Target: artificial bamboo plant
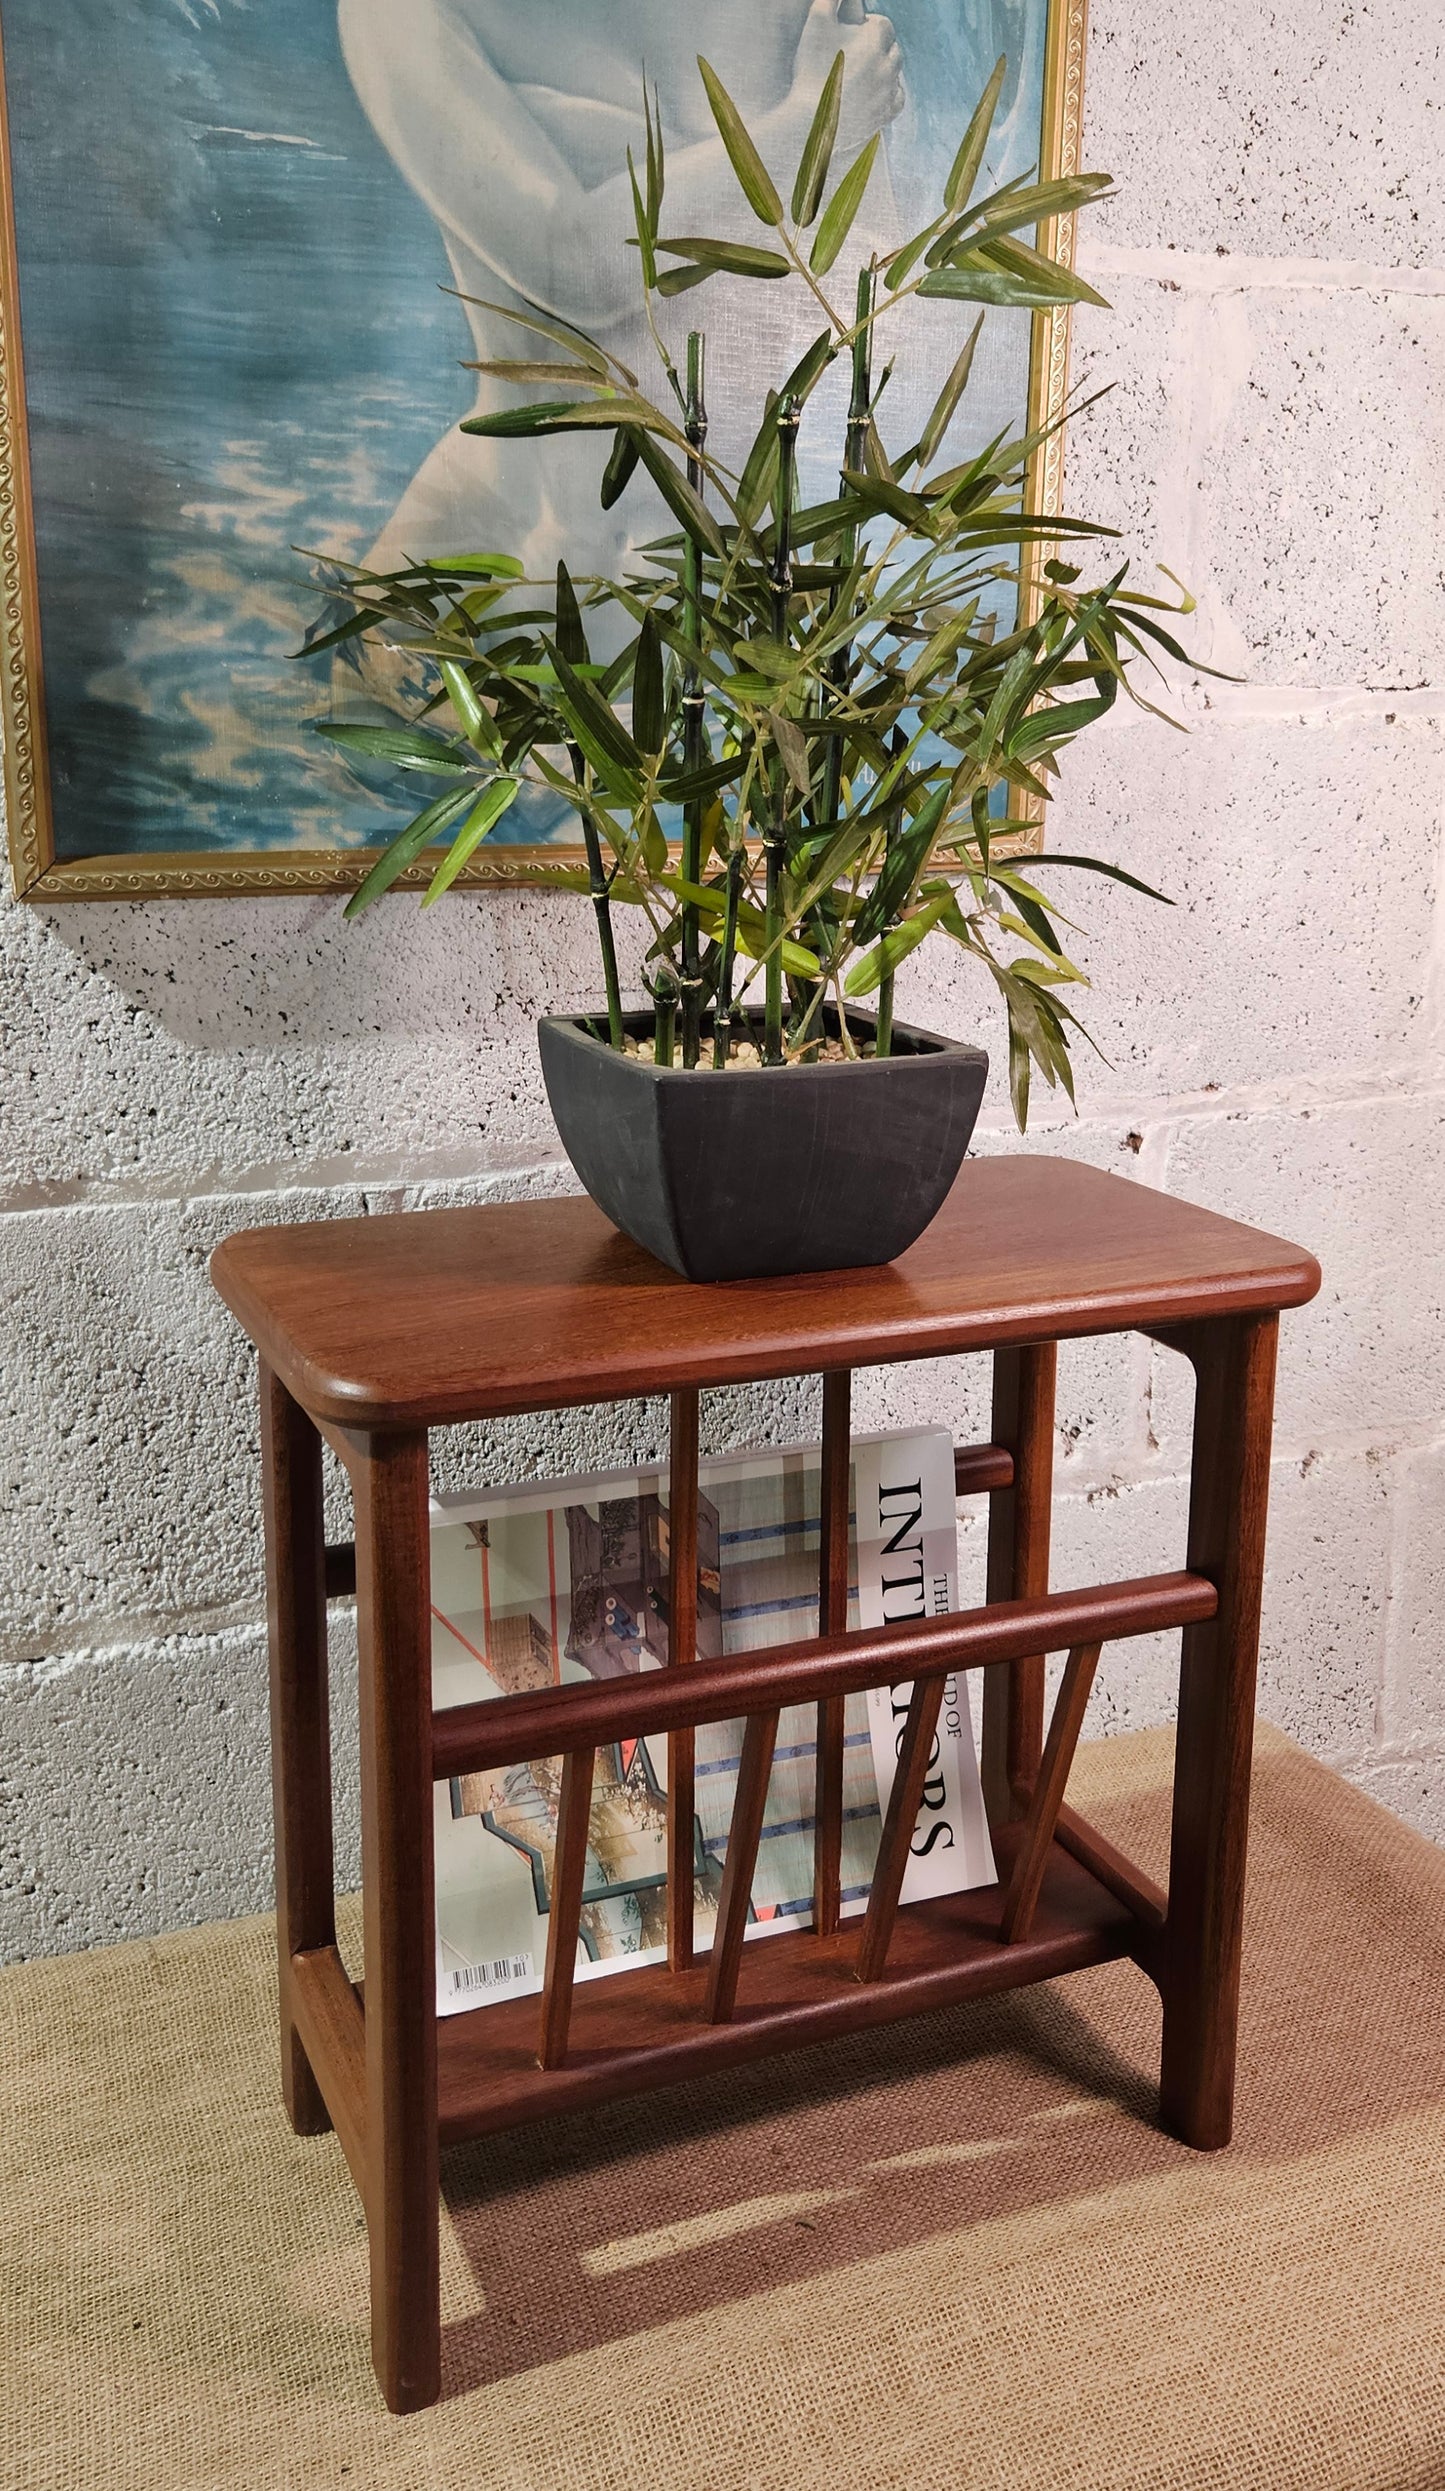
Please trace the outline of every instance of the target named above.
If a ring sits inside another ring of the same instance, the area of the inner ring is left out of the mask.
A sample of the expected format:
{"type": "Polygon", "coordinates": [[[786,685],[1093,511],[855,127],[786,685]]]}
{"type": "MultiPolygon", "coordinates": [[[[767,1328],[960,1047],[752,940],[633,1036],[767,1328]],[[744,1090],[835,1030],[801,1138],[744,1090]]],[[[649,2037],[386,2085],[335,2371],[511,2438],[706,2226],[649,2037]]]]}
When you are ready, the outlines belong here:
{"type": "Polygon", "coordinates": [[[657,397],[605,346],[539,309],[505,314],[546,346],[545,358],[472,367],[549,396],[469,420],[464,432],[539,440],[580,429],[612,434],[600,497],[611,508],[636,476],[650,481],[677,525],[623,577],[532,581],[502,552],[420,562],[386,574],[328,564],[325,581],[352,609],[307,650],[374,633],[428,668],[426,704],[411,725],[322,724],[338,746],[436,779],[442,790],[376,861],[346,910],[363,911],[432,845],[448,840],[422,905],[441,899],[528,781],[576,808],[587,867],[542,867],[536,878],[587,893],[596,917],[608,1011],[597,1035],[627,1046],[614,912],[644,911],[655,1060],[723,1069],[742,1046],[771,1066],[891,1046],[895,971],[929,937],[953,944],[993,979],[1007,1007],[1014,1111],[1026,1121],[1031,1067],[1072,1095],[1070,990],[1087,982],[1067,955],[1048,884],[1056,870],[1086,869],[1147,890],[1117,867],[1074,855],[1019,856],[1019,799],[1048,799],[1062,749],[1109,710],[1138,656],[1185,656],[1162,619],[1190,609],[1130,587],[1125,562],[1088,587],[1060,549],[1114,531],[1029,509],[1027,484],[1040,436],[1001,437],[959,462],[946,449],[987,312],[1103,299],[1021,235],[1103,197],[1111,177],[1023,178],[976,196],[1006,64],[1000,60],[961,142],[934,219],[867,263],[840,298],[833,276],[862,207],[880,146],[876,135],[831,182],[845,64],[840,53],[824,86],[786,204],[732,101],[705,60],[700,74],[742,197],[768,243],[664,233],[665,165],[659,114],[645,95],[646,163],[631,173],[640,281],[663,378],[657,397]],[[739,472],[709,454],[703,333],[673,355],[662,307],[719,274],[802,289],[816,303],[819,333],[767,399],[739,472]],[[978,307],[919,439],[885,447],[878,362],[889,322],[913,296],[978,307]],[[837,488],[825,502],[798,506],[796,445],[819,380],[839,356],[850,360],[852,387],[837,488]],[[761,1023],[742,1001],[761,973],[761,1023]],[[874,1001],[877,1032],[847,1007],[874,1001]],[[663,828],[681,810],[680,846],[663,828]]]}

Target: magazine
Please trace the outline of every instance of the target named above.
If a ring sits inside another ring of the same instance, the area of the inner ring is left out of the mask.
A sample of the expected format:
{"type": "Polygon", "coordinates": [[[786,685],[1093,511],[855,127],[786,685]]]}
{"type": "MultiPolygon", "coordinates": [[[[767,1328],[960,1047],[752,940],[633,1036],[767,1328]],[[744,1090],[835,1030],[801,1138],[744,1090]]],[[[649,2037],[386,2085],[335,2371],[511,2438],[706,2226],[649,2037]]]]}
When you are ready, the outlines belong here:
{"type": "MultiPolygon", "coordinates": [[[[667,1475],[661,1470],[532,1485],[432,1501],[433,1698],[437,1710],[559,1683],[642,1672],[669,1664],[667,1475]]],[[[436,1786],[437,1992],[442,2015],[541,1990],[562,1766],[556,1758],[455,1777],[436,1786]]],[[[702,1658],[808,1638],[818,1630],[820,1458],[817,1447],[732,1456],[701,1465],[698,1538],[697,1654],[702,1658]]],[[[946,1431],[904,1431],[853,1440],[848,1625],[873,1626],[946,1612],[957,1605],[953,1453],[946,1431]]],[[[666,1736],[620,1742],[597,1751],[576,1976],[583,1980],[666,1958],[666,1736]]],[[[950,1678],[903,1889],[904,1902],[995,1881],[964,1676],[950,1678]]],[[[750,1905],[749,1938],[812,1923],[816,1706],[782,1712],[750,1905]]],[[[841,1909],[846,1916],[864,1911],[911,1688],[906,1685],[849,1698],[846,1705],[841,1909]]],[[[711,1946],[744,1728],[740,1721],[697,1729],[693,1839],[695,1947],[711,1946]]]]}

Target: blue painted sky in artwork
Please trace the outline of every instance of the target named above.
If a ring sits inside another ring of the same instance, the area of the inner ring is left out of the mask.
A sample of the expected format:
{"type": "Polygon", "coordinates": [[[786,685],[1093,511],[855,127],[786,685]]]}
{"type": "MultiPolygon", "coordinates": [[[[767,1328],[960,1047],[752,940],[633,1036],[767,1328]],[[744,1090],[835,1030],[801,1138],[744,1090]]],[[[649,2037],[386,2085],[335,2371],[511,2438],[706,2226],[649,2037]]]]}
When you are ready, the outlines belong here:
{"type": "MultiPolygon", "coordinates": [[[[404,181],[358,104],[342,59],[331,0],[3,0],[57,844],[60,853],[367,844],[406,817],[387,789],[369,793],[307,729],[332,698],[326,671],[289,662],[316,604],[294,544],[363,556],[391,517],[419,466],[472,400],[460,358],[471,350],[436,221],[404,181]]],[[[1044,0],[893,0],[910,88],[909,158],[936,178],[996,51],[1040,60],[1044,0]]],[[[1029,162],[1039,121],[1036,75],[1014,120],[1029,162]]]]}

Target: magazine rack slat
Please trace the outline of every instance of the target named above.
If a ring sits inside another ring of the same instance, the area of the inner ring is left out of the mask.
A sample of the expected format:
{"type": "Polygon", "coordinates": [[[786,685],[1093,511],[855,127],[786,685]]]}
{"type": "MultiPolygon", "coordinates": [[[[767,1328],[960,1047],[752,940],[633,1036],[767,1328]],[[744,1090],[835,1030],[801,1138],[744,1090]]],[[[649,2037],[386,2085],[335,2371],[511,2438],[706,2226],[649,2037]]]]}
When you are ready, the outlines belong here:
{"type": "Polygon", "coordinates": [[[969,1164],[931,1230],[892,1267],[702,1289],[678,1280],[576,1199],[247,1231],[217,1250],[213,1279],[261,1351],[283,2093],[298,2132],[335,2127],[367,2209],[375,2363],[391,2408],[416,2410],[440,2392],[438,2146],[1123,1955],[1159,1985],[1164,2007],[1160,2117],[1186,2143],[1217,2148],[1230,2136],[1249,1766],[1277,1314],[1315,1294],[1319,1269],[1301,1250],[1132,1184],[1063,1162],[1022,1157],[969,1164]],[[427,1436],[433,1426],[648,1393],[672,1396],[671,1619],[678,1668],[430,1712],[427,1436]],[[956,1454],[957,1490],[990,1497],[987,1606],[913,1627],[846,1633],[849,1374],[858,1366],[986,1349],[994,1359],[992,1443],[956,1454]],[[820,1635],[805,1643],[712,1661],[696,1658],[697,1392],[706,1385],[811,1373],[826,1379],[820,1635]],[[1047,1591],[1055,1342],[1130,1329],[1160,1340],[1195,1368],[1194,1476],[1184,1571],[1077,1592],[1047,1591]],[[698,1724],[738,1716],[748,1723],[733,1872],[714,1961],[693,1962],[690,1898],[672,1913],[670,1963],[572,1989],[593,1749],[622,1736],[670,1736],[674,1893],[691,1879],[691,1806],[682,1801],[698,1724]],[[545,1993],[442,2020],[434,2014],[433,1780],[480,1764],[563,1754],[568,1760],[545,1993]],[[1171,1865],[1167,1897],[1061,1800],[1097,1645],[1167,1626],[1183,1630],[1171,1865]],[[910,1777],[924,1769],[945,1674],[982,1670],[984,1781],[1000,1884],[900,1908],[910,1777]],[[817,1928],[742,1946],[746,1881],[778,1710],[796,1702],[819,1706],[817,1928]],[[873,1896],[861,1926],[838,1924],[839,1736],[846,1693],[912,1678],[915,1696],[873,1896]],[[325,1602],[355,1590],[360,1641],[365,1987],[352,1987],[335,1944],[325,1602]],[[346,1465],[357,1513],[354,1545],[323,1543],[321,1439],[346,1465]],[[1045,1752],[1044,1654],[1075,1653],[1045,1752]]]}

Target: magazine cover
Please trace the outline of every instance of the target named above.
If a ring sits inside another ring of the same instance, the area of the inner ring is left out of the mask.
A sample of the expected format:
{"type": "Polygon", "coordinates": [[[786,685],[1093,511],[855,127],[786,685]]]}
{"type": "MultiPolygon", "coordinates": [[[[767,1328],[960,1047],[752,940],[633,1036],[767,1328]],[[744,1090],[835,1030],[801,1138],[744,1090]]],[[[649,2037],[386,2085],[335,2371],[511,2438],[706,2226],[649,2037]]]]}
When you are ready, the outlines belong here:
{"type": "MultiPolygon", "coordinates": [[[[554,1684],[667,1666],[669,1540],[664,1471],[559,1481],[432,1502],[433,1699],[438,1709],[554,1684]]],[[[435,1790],[438,2012],[456,2013],[541,1989],[562,1762],[556,1758],[454,1778],[435,1790]]],[[[793,1641],[818,1633],[820,1469],[817,1447],[724,1458],[701,1466],[697,1646],[700,1658],[793,1641]]],[[[849,1627],[877,1625],[945,1612],[957,1604],[953,1447],[945,1430],[855,1438],[852,1472],[849,1627]]],[[[667,1739],[663,1736],[606,1746],[597,1753],[576,1977],[593,1977],[666,1957],[667,1739]]],[[[904,1901],[992,1882],[996,1875],[982,1799],[965,1676],[950,1680],[903,1891],[904,1901]]],[[[751,1900],[749,1937],[811,1923],[816,1707],[782,1713],[751,1900]]],[[[908,1685],[849,1698],[846,1717],[842,1911],[864,1910],[910,1693],[908,1685]]],[[[693,1838],[695,1941],[700,1952],[711,1944],[739,1763],[742,1722],[698,1728],[693,1838]]]]}

